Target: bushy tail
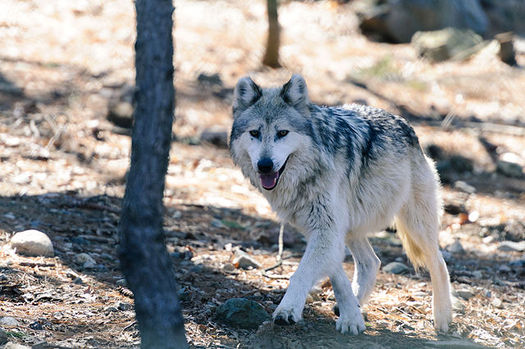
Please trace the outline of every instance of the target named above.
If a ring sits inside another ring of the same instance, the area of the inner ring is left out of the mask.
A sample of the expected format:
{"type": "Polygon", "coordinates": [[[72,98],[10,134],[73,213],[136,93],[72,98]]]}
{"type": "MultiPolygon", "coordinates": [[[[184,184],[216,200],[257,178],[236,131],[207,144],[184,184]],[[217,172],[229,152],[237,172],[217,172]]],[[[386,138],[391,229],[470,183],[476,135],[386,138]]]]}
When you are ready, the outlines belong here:
{"type": "Polygon", "coordinates": [[[395,226],[399,237],[402,243],[404,249],[409,259],[417,271],[420,267],[425,267],[424,253],[420,246],[414,240],[411,236],[412,235],[410,230],[405,223],[403,218],[395,217],[395,226]]]}
{"type": "Polygon", "coordinates": [[[439,180],[434,166],[431,160],[425,157],[425,162],[419,166],[415,166],[412,175],[412,191],[409,200],[394,219],[398,234],[408,257],[416,269],[420,267],[427,266],[428,259],[424,255],[433,254],[435,250],[439,250],[439,244],[438,239],[440,219],[442,212],[442,205],[439,188],[439,180]]]}

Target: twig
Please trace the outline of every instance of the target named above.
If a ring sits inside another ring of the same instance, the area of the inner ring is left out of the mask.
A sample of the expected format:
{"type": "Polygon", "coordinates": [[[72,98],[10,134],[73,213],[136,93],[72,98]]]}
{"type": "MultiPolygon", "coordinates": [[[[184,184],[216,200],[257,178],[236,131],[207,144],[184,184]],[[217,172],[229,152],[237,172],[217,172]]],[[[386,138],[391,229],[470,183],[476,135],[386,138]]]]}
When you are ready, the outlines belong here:
{"type": "Polygon", "coordinates": [[[284,261],[280,260],[278,262],[273,265],[269,267],[264,269],[264,272],[267,272],[271,270],[275,269],[283,264],[283,262],[284,261]]]}
{"type": "Polygon", "coordinates": [[[20,262],[19,265],[21,266],[38,267],[55,267],[55,263],[47,263],[29,262],[20,262]]]}
{"type": "Polygon", "coordinates": [[[270,274],[265,271],[261,272],[262,276],[272,279],[289,279],[289,276],[277,274],[270,274]]]}
{"type": "Polygon", "coordinates": [[[283,250],[283,243],[284,227],[284,223],[281,223],[280,228],[278,242],[278,253],[276,258],[277,262],[273,265],[269,267],[264,269],[262,273],[263,276],[274,279],[289,279],[289,277],[282,275],[273,274],[269,274],[268,271],[275,269],[283,264],[283,258],[282,260],[283,250]]]}
{"type": "Polygon", "coordinates": [[[133,322],[122,329],[121,334],[128,330],[130,328],[136,325],[137,323],[138,322],[134,321],[133,322]]]}
{"type": "Polygon", "coordinates": [[[278,251],[277,260],[278,262],[282,261],[283,250],[283,246],[284,228],[284,223],[281,223],[280,228],[278,242],[278,251]]]}

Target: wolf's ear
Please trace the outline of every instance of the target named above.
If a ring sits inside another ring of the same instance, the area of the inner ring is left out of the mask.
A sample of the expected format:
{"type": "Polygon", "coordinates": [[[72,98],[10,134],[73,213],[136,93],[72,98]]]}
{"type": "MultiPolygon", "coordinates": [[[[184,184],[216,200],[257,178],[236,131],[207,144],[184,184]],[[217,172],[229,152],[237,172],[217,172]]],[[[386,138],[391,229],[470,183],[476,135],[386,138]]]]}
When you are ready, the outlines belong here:
{"type": "Polygon", "coordinates": [[[234,90],[233,105],[233,110],[234,118],[238,113],[243,111],[255,103],[262,95],[262,90],[250,77],[246,76],[239,80],[234,90]]]}
{"type": "Polygon", "coordinates": [[[293,74],[291,78],[287,83],[283,85],[280,95],[286,103],[294,107],[299,108],[304,108],[309,103],[308,94],[306,83],[302,76],[297,74],[293,74]]]}

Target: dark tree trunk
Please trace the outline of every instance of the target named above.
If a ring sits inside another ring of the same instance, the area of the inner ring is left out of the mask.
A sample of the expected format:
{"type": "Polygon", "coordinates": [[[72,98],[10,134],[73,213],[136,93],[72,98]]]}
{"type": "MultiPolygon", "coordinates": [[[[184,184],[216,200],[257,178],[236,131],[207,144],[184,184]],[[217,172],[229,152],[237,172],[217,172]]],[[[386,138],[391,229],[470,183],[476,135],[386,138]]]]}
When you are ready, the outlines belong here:
{"type": "Polygon", "coordinates": [[[278,8],[277,0],[267,0],[267,10],[269,27],[268,34],[268,39],[267,43],[266,50],[263,60],[263,64],[275,68],[280,67],[279,58],[280,36],[280,29],[278,19],[278,8]]]}
{"type": "Polygon", "coordinates": [[[162,223],[163,205],[162,200],[170,147],[174,106],[172,20],[173,6],[171,0],[136,0],[137,30],[136,49],[136,103],[134,115],[131,162],[122,209],[119,231],[120,235],[120,244],[119,253],[122,270],[135,298],[135,310],[141,336],[142,348],[152,349],[161,348],[187,348],[181,309],[177,297],[177,287],[173,267],[166,249],[162,223]]]}

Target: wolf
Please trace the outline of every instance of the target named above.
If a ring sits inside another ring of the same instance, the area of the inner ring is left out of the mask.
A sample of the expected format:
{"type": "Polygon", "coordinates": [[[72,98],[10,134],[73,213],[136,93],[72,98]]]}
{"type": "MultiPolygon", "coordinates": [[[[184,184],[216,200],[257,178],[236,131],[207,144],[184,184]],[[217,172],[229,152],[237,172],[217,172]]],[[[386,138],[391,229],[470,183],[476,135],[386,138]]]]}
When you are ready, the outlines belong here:
{"type": "Polygon", "coordinates": [[[452,319],[449,275],[438,245],[438,234],[442,209],[439,180],[433,163],[423,152],[413,128],[402,118],[380,109],[361,105],[346,105],[339,107],[318,106],[309,100],[306,82],[302,76],[295,74],[285,85],[275,88],[261,88],[249,77],[240,78],[234,90],[233,105],[233,122],[229,145],[233,161],[256,188],[262,193],[281,220],[297,227],[307,238],[306,249],[283,298],[273,314],[274,323],[281,325],[292,324],[301,320],[305,302],[310,289],[322,277],[330,277],[339,310],[336,328],[341,332],[356,335],[366,329],[360,309],[372,292],[380,262],[368,240],[367,233],[380,231],[394,223],[407,255],[416,268],[427,267],[430,273],[433,292],[433,317],[435,329],[446,332],[452,319]],[[355,265],[352,284],[343,269],[346,245],[351,250],[355,265]]]}

